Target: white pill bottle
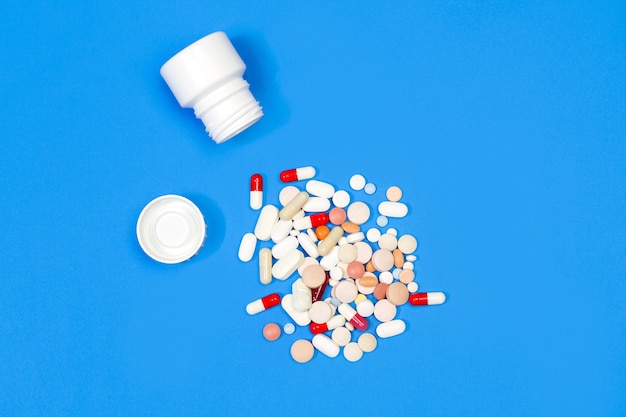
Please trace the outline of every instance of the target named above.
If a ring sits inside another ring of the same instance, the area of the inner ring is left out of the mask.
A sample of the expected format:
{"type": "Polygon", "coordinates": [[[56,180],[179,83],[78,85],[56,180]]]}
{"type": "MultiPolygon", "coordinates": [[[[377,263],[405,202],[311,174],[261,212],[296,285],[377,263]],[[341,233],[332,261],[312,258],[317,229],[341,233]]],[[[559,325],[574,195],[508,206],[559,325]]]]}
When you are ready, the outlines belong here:
{"type": "Polygon", "coordinates": [[[250,91],[248,82],[242,78],[247,67],[224,32],[215,32],[200,39],[188,46],[168,60],[159,71],[181,106],[193,109],[197,118],[202,120],[210,137],[218,144],[230,139],[256,122],[264,115],[262,109],[250,91]]]}

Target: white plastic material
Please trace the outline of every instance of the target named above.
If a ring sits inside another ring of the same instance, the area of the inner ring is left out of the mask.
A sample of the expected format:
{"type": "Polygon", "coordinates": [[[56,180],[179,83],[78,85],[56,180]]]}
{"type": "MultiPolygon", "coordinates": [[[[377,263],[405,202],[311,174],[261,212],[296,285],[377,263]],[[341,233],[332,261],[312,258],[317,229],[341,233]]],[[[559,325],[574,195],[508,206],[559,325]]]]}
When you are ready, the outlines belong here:
{"type": "Polygon", "coordinates": [[[159,262],[170,264],[179,263],[189,259],[201,248],[205,239],[206,231],[203,215],[195,204],[182,196],[174,195],[164,195],[153,200],[143,209],[138,219],[136,230],[137,237],[141,247],[147,255],[159,262]]]}
{"type": "Polygon", "coordinates": [[[161,68],[160,72],[180,105],[186,108],[193,108],[197,118],[202,120],[208,133],[217,144],[221,143],[238,134],[259,120],[263,115],[261,107],[249,90],[249,84],[242,78],[247,67],[224,32],[216,32],[202,38],[188,46],[168,60],[161,68]]]}

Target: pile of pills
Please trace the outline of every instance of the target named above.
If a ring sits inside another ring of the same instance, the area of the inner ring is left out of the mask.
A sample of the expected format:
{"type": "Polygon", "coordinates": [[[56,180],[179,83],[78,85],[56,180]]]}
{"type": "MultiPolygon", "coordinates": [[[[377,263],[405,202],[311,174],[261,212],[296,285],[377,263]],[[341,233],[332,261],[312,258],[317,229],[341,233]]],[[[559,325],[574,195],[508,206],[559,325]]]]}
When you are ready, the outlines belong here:
{"type": "MultiPolygon", "coordinates": [[[[314,179],[316,171],[312,166],[283,171],[280,175],[281,182],[303,184],[301,188],[287,184],[279,193],[280,208],[271,204],[263,205],[263,178],[258,174],[251,175],[250,208],[260,211],[253,232],[243,235],[237,255],[242,262],[252,261],[260,242],[272,242],[272,247],[262,247],[258,252],[259,281],[266,286],[274,280],[285,281],[293,277],[291,292],[283,295],[273,292],[249,303],[246,307],[247,314],[254,315],[280,305],[293,322],[286,323],[282,329],[285,334],[294,334],[297,325],[309,328],[310,337],[296,340],[291,347],[291,356],[296,362],[305,363],[312,359],[316,350],[333,359],[343,350],[343,356],[349,361],[356,362],[366,353],[375,350],[379,340],[402,334],[406,328],[405,321],[396,318],[398,307],[408,303],[415,306],[442,304],[446,298],[443,292],[418,292],[418,285],[415,281],[414,265],[418,240],[411,234],[399,235],[397,229],[389,228],[384,233],[377,228],[361,229],[373,217],[371,208],[363,201],[352,201],[351,194],[344,190],[336,190],[332,184],[314,179]],[[378,323],[372,333],[369,321],[378,323]]],[[[385,193],[385,200],[378,204],[375,222],[381,228],[387,226],[390,218],[401,218],[407,216],[409,207],[401,201],[403,192],[398,186],[390,186],[385,193]]],[[[378,188],[359,173],[349,179],[349,186],[353,191],[373,195],[378,188]]],[[[270,341],[276,340],[281,336],[281,327],[274,323],[268,323],[263,330],[263,336],[270,341]]]]}

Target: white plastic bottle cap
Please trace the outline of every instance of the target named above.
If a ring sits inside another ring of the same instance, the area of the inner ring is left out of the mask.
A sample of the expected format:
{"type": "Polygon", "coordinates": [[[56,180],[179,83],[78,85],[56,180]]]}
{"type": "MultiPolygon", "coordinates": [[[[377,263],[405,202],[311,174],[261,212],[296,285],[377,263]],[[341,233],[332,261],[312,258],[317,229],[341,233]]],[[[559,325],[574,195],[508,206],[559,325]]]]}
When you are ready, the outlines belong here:
{"type": "Polygon", "coordinates": [[[174,195],[164,195],[153,200],[143,209],[138,219],[136,232],[139,243],[144,252],[156,261],[169,264],[179,263],[187,260],[197,253],[205,240],[206,230],[203,215],[195,204],[182,196],[174,195]]]}
{"type": "Polygon", "coordinates": [[[224,32],[215,32],[193,43],[169,59],[161,68],[160,72],[180,105],[186,108],[193,108],[197,118],[202,120],[208,133],[217,144],[221,143],[233,137],[253,124],[263,116],[261,107],[249,90],[249,84],[242,78],[246,66],[224,32]]]}

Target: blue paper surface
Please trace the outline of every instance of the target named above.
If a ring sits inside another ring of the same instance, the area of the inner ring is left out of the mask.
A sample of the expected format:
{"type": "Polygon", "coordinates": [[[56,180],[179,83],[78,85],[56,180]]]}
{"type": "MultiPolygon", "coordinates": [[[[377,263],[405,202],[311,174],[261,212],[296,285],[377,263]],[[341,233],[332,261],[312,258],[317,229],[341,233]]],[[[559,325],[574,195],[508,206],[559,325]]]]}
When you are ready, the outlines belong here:
{"type": "Polygon", "coordinates": [[[72,3],[57,1],[7,2],[0,18],[0,184],[3,194],[0,210],[0,416],[340,415],[433,416],[626,416],[626,144],[626,7],[623,2],[365,2],[125,1],[72,3]],[[266,202],[278,203],[280,170],[315,165],[320,179],[347,190],[350,176],[359,172],[379,188],[372,197],[350,192],[373,205],[391,184],[402,187],[410,216],[388,224],[419,239],[415,274],[421,290],[444,291],[449,298],[442,307],[400,307],[398,316],[408,323],[406,334],[386,340],[356,363],[317,354],[309,364],[296,364],[288,354],[292,341],[308,336],[306,328],[270,343],[261,336],[267,322],[287,323],[287,316],[277,308],[250,318],[244,305],[270,292],[288,293],[291,281],[262,286],[258,281],[255,258],[247,265],[236,260],[240,236],[253,229],[257,214],[247,206],[250,174],[264,175],[266,202]],[[227,143],[215,145],[191,110],[180,108],[159,74],[160,66],[183,47],[214,31],[225,30],[248,67],[245,76],[266,114],[261,121],[227,143]],[[207,241],[196,257],[179,265],[161,265],[142,253],[135,236],[136,220],[143,206],[158,195],[181,194],[197,204],[207,219],[207,241]]]}

